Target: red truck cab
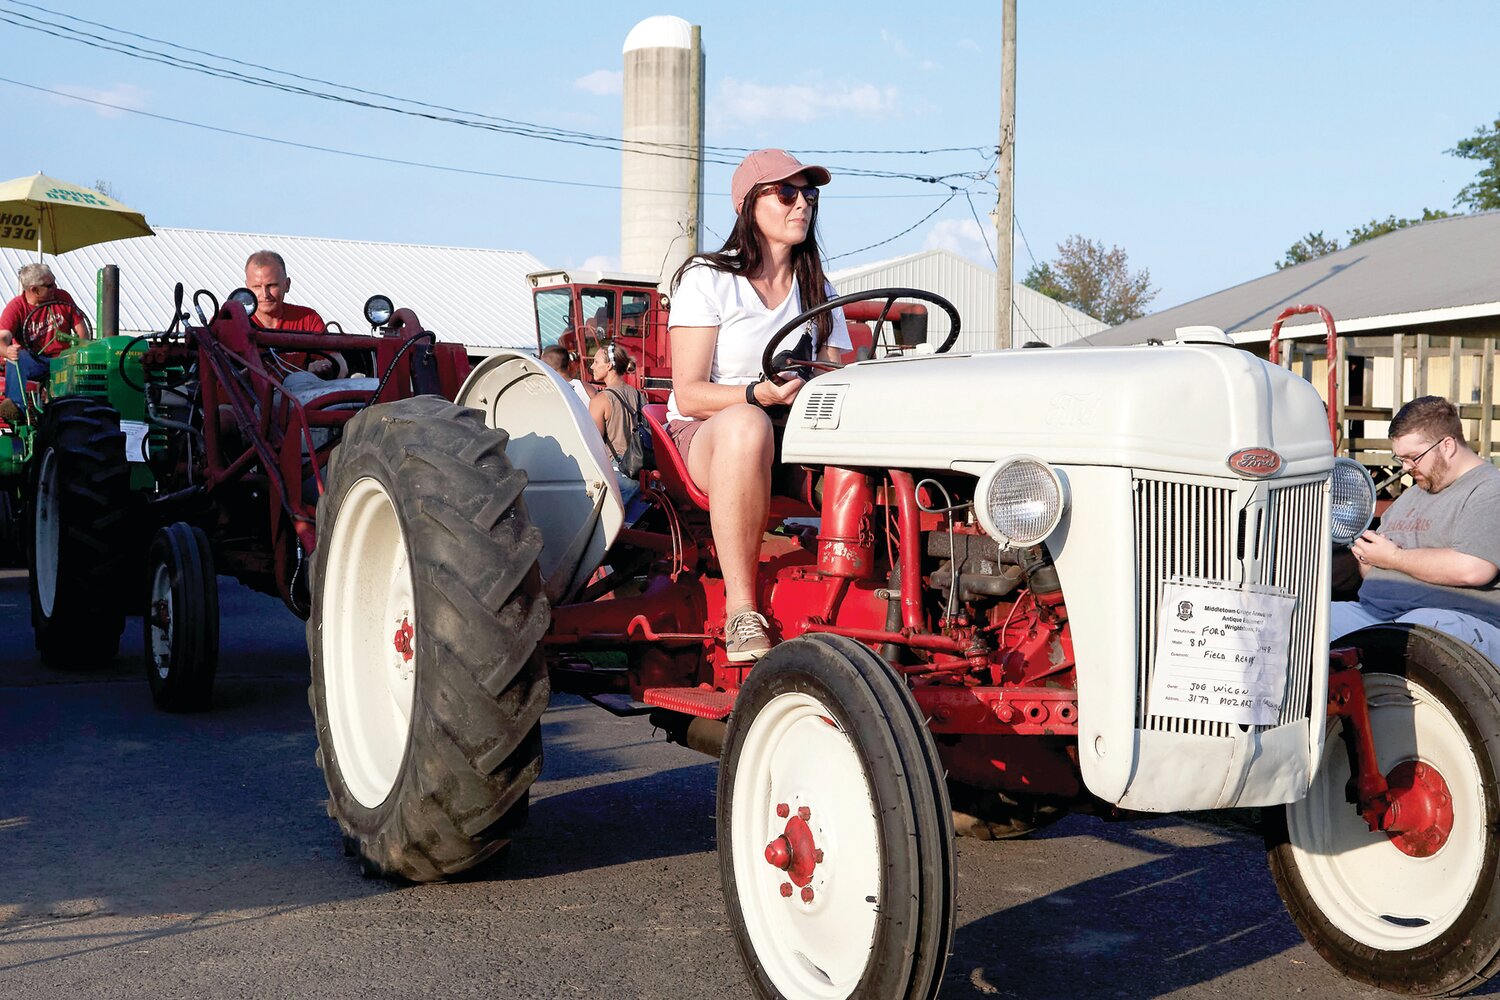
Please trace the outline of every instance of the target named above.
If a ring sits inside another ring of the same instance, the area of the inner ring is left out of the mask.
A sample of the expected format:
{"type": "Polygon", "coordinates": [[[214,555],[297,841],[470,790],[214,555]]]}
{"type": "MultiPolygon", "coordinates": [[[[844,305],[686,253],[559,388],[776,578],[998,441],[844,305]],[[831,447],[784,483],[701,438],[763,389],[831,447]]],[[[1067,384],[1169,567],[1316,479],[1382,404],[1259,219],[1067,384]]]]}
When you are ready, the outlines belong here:
{"type": "Polygon", "coordinates": [[[539,350],[556,344],[577,355],[581,378],[588,378],[589,363],[596,349],[612,342],[628,351],[636,361],[636,369],[624,376],[626,382],[644,391],[652,402],[665,402],[671,390],[671,364],[667,331],[668,297],[660,292],[653,276],[572,269],[558,269],[530,273],[527,278],[533,290],[539,350]]]}

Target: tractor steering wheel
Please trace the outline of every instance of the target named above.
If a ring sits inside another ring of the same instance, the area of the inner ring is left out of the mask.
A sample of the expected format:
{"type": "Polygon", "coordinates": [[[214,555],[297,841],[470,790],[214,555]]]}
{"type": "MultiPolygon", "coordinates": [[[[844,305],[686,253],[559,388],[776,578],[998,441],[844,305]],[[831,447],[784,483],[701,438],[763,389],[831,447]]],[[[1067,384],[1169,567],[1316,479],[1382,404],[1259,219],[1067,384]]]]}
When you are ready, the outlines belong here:
{"type": "Polygon", "coordinates": [[[336,353],[309,347],[305,347],[286,352],[276,349],[269,349],[269,353],[273,354],[280,363],[295,370],[317,375],[325,380],[330,376],[311,371],[309,362],[319,359],[328,361],[333,365],[334,377],[348,373],[348,366],[336,353]],[[295,364],[286,357],[286,353],[296,353],[304,355],[304,359],[301,365],[295,364]]]}
{"type": "Polygon", "coordinates": [[[57,327],[55,336],[69,338],[63,343],[65,347],[75,339],[74,329],[81,318],[85,328],[84,338],[91,336],[91,329],[86,315],[74,305],[59,298],[33,306],[26,314],[15,333],[16,342],[34,356],[40,357],[41,342],[48,332],[50,327],[49,316],[55,312],[61,315],[62,321],[57,327]]]}
{"type": "Polygon", "coordinates": [[[787,322],[768,340],[762,356],[762,373],[766,379],[777,384],[783,383],[785,375],[798,369],[809,368],[819,371],[831,371],[844,367],[842,363],[813,358],[805,359],[791,355],[795,348],[777,351],[784,338],[800,329],[812,319],[849,303],[871,300],[885,300],[885,306],[876,322],[875,333],[876,340],[887,315],[897,299],[915,299],[933,304],[943,310],[950,318],[951,328],[947,337],[934,353],[947,353],[957,340],[961,327],[961,321],[956,309],[948,300],[932,292],[917,289],[892,287],[855,292],[835,297],[820,305],[802,312],[787,322]]]}

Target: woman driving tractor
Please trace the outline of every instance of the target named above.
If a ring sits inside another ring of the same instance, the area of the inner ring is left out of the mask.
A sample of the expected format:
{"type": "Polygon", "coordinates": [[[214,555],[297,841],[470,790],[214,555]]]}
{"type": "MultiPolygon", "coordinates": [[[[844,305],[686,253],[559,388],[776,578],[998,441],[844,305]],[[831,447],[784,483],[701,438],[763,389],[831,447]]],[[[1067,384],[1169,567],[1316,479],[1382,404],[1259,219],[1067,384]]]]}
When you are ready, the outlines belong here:
{"type": "MultiPolygon", "coordinates": [[[[692,479],[711,498],[710,523],[725,586],[727,658],[734,663],[756,660],[772,647],[770,626],[756,604],[756,568],[769,505],[774,444],[773,427],[765,407],[790,404],[805,382],[796,376],[779,383],[764,379],[760,360],[770,338],[790,319],[829,300],[835,293],[825,278],[815,235],[819,189],[831,179],[825,167],[803,164],[782,149],[762,149],[748,155],[735,171],[730,189],[738,218],[721,250],[691,257],[674,276],[669,322],[675,388],[668,402],[668,429],[683,456],[692,479]]],[[[810,321],[813,356],[834,361],[851,346],[842,310],[833,310],[810,321]]]]}

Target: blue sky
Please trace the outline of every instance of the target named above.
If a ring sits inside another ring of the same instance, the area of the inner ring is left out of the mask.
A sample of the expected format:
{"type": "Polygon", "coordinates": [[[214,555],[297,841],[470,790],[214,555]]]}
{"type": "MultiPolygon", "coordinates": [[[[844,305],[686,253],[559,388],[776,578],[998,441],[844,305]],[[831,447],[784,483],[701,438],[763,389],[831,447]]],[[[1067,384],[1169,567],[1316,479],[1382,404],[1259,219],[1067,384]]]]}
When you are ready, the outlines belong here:
{"type": "MultiPolygon", "coordinates": [[[[1266,274],[1291,242],[1312,229],[1336,236],[1372,218],[1448,208],[1477,165],[1444,154],[1459,139],[1500,116],[1500,3],[1078,3],[1020,0],[1017,151],[1017,274],[1074,232],[1126,249],[1133,265],[1150,267],[1160,309],[1266,274]]],[[[653,14],[676,14],[703,26],[709,146],[875,151],[995,146],[998,136],[1000,19],[998,2],[814,4],[508,3],[297,3],[263,0],[234,14],[230,5],[146,0],[116,6],[70,0],[0,1],[0,19],[50,22],[184,57],[161,43],[123,37],[58,15],[73,15],[217,55],[472,112],[609,136],[619,135],[621,44],[634,23],[653,14]]],[[[6,55],[0,88],[11,121],[0,176],[42,172],[81,183],[106,179],[122,199],[162,225],[529,250],[549,266],[611,265],[619,256],[618,152],[505,135],[248,86],[77,44],[0,21],[6,55]],[[538,183],[399,165],[272,144],[69,100],[18,83],[248,134],[469,170],[570,182],[538,183]]],[[[837,177],[841,165],[930,175],[984,171],[989,157],[968,152],[937,155],[818,154],[837,176],[821,211],[821,240],[835,267],[943,245],[986,263],[993,183],[958,180],[967,189],[919,225],[951,192],[913,180],[837,177]]],[[[705,222],[711,233],[727,232],[729,167],[707,168],[705,222]]]]}

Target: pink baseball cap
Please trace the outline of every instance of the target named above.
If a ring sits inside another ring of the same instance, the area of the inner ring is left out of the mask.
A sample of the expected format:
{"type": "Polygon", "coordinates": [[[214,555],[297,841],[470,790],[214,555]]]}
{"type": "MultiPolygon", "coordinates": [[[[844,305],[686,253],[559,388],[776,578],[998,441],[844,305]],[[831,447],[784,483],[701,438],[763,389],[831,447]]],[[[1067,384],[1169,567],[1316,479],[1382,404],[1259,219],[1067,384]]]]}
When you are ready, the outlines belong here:
{"type": "Polygon", "coordinates": [[[731,185],[731,194],[737,215],[742,211],[745,199],[757,185],[785,180],[799,173],[805,174],[812,185],[820,187],[829,183],[831,179],[829,171],[821,166],[803,164],[783,149],[761,149],[748,154],[734,172],[731,185]]]}

